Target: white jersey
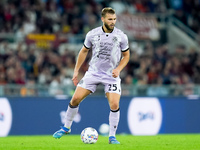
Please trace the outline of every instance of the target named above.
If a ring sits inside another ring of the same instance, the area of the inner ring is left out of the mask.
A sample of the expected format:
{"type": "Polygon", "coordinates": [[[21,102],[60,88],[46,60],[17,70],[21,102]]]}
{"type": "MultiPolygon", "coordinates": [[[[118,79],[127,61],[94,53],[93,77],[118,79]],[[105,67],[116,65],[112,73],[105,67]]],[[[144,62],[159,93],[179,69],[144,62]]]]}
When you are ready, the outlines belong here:
{"type": "Polygon", "coordinates": [[[115,27],[114,26],[114,30],[110,33],[105,33],[102,26],[94,29],[88,32],[85,39],[84,44],[85,48],[92,48],[92,57],[89,64],[89,68],[88,70],[89,72],[98,76],[105,76],[103,75],[110,77],[112,76],[112,70],[116,68],[118,65],[121,59],[121,52],[126,52],[129,48],[127,35],[122,32],[122,31],[115,27]]]}

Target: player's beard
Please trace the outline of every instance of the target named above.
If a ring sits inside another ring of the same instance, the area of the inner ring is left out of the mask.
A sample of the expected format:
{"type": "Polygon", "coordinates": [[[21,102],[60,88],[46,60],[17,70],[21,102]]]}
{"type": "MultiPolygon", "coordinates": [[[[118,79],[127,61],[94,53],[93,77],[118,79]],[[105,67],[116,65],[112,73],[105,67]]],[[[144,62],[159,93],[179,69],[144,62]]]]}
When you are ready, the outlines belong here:
{"type": "Polygon", "coordinates": [[[107,29],[107,30],[112,31],[114,29],[114,25],[111,29],[107,23],[104,23],[104,24],[107,29]]]}

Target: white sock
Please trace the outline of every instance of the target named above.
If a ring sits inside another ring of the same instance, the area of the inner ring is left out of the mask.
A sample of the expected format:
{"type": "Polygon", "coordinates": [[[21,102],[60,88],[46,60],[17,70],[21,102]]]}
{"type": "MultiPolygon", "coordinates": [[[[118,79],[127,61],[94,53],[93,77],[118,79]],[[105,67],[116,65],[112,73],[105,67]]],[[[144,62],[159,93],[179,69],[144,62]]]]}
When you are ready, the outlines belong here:
{"type": "Polygon", "coordinates": [[[70,129],[74,118],[75,116],[78,112],[79,106],[75,106],[75,107],[70,104],[69,103],[68,108],[66,112],[65,119],[65,123],[64,127],[69,128],[70,129]]]}
{"type": "Polygon", "coordinates": [[[116,135],[116,131],[118,126],[120,115],[120,110],[119,109],[117,110],[111,110],[110,112],[109,119],[109,123],[110,127],[109,136],[115,136],[116,135]]]}

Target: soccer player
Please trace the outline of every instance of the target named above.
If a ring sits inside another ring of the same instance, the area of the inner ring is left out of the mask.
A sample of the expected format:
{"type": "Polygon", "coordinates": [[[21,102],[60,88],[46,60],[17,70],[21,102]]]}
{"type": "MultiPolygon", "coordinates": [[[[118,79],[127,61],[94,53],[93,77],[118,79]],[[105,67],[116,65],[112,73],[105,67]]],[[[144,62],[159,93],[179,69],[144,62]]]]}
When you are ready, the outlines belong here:
{"type": "Polygon", "coordinates": [[[78,55],[77,61],[75,66],[72,80],[75,86],[77,86],[74,94],[68,106],[66,113],[66,120],[64,126],[53,134],[53,138],[59,138],[66,134],[71,133],[71,127],[74,117],[78,111],[80,102],[85,98],[91,93],[95,92],[96,88],[99,84],[103,84],[105,93],[109,103],[110,108],[109,121],[110,128],[109,135],[109,144],[121,144],[117,141],[115,136],[120,116],[120,111],[119,104],[121,93],[121,80],[119,76],[121,71],[127,64],[129,60],[130,55],[127,35],[125,34],[119,29],[115,27],[116,17],[115,10],[109,7],[102,9],[101,18],[103,26],[98,27],[88,32],[85,39],[84,44],[78,55]],[[77,79],[81,65],[83,64],[90,49],[92,50],[92,57],[90,61],[88,70],[83,77],[79,83],[77,79]]]}

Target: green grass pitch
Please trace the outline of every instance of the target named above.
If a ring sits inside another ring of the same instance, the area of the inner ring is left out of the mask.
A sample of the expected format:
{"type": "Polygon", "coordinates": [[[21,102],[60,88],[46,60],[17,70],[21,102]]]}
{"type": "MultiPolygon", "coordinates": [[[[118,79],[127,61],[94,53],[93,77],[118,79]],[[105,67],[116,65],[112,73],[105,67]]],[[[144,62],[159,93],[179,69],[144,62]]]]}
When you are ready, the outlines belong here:
{"type": "Polygon", "coordinates": [[[117,135],[117,139],[122,143],[119,145],[114,145],[108,144],[108,137],[99,136],[97,143],[93,144],[84,144],[81,140],[79,135],[66,135],[59,139],[54,139],[52,135],[38,136],[16,136],[0,137],[0,150],[94,150],[92,149],[99,150],[154,150],[200,150],[200,134],[163,134],[165,135],[160,134],[155,136],[143,136],[121,135],[117,135]]]}

